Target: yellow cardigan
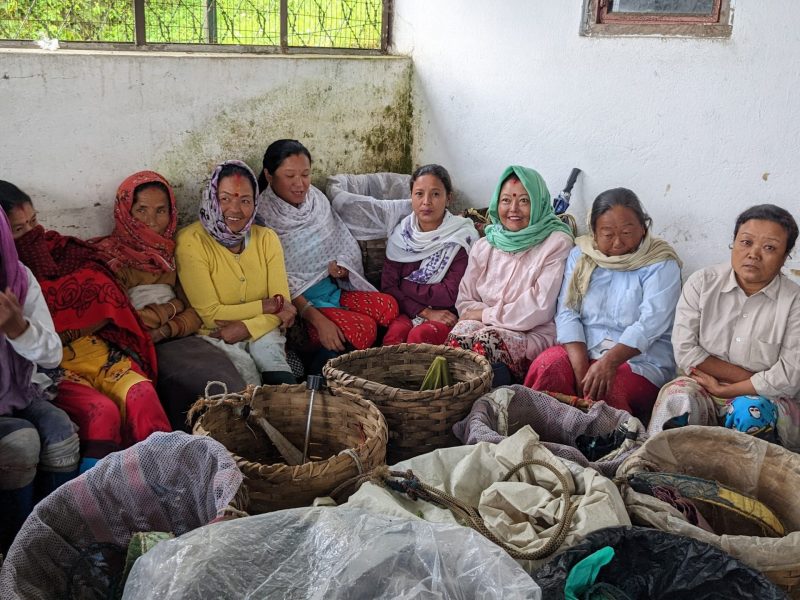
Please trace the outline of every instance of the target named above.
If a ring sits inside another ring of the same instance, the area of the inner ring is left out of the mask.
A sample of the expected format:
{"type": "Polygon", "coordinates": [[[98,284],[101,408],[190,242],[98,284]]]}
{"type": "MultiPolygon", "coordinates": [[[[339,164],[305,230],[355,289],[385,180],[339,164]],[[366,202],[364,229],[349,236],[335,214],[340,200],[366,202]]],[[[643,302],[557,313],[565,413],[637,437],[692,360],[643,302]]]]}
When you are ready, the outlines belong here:
{"type": "Polygon", "coordinates": [[[186,296],[203,321],[203,326],[199,332],[206,335],[216,327],[215,320],[243,321],[251,336],[251,340],[258,339],[281,324],[281,320],[275,315],[262,313],[262,299],[281,293],[289,303],[290,298],[283,253],[278,236],[269,228],[253,225],[245,249],[239,254],[232,253],[209,235],[200,222],[196,222],[177,233],[175,252],[178,274],[186,296]]]}

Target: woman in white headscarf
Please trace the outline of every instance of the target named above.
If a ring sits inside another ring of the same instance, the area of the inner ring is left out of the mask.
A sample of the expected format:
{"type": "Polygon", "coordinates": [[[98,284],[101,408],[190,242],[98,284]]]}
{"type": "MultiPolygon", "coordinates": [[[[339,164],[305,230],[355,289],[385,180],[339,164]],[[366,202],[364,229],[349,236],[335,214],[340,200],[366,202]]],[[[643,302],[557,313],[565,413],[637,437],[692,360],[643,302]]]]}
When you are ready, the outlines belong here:
{"type": "Polygon", "coordinates": [[[479,236],[470,219],[452,215],[447,209],[452,197],[452,184],[448,172],[440,165],[430,164],[418,168],[411,177],[412,212],[395,227],[388,240],[380,288],[397,300],[401,313],[389,327],[383,341],[385,346],[404,342],[417,343],[443,344],[458,319],[455,305],[460,282],[467,268],[469,249],[479,236]]]}
{"type": "Polygon", "coordinates": [[[310,184],[311,154],[301,143],[295,140],[277,140],[265,151],[261,181],[268,184],[261,194],[257,213],[259,222],[274,230],[280,238],[284,251],[290,294],[300,317],[307,323],[311,350],[321,347],[332,352],[344,352],[347,348],[364,349],[373,345],[377,337],[377,325],[388,326],[398,315],[398,304],[392,296],[378,292],[364,277],[360,250],[358,244],[341,219],[332,209],[327,197],[318,189],[310,184]]]}

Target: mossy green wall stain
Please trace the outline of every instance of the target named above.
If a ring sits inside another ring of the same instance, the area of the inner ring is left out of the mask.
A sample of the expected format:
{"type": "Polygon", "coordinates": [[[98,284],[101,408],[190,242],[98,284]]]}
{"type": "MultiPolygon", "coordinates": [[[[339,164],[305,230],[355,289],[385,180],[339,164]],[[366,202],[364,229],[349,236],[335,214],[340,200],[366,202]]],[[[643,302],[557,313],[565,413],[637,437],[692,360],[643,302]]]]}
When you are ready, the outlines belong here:
{"type": "Polygon", "coordinates": [[[298,139],[308,147],[313,157],[312,178],[313,184],[324,190],[327,175],[339,173],[366,173],[384,171],[410,173],[412,164],[413,116],[410,61],[395,61],[372,66],[364,71],[366,81],[359,81],[350,71],[342,77],[341,69],[332,66],[322,81],[298,78],[292,81],[276,81],[275,86],[258,96],[237,104],[221,106],[217,114],[196,124],[194,128],[175,139],[155,162],[175,188],[180,222],[184,225],[194,220],[204,184],[216,164],[227,159],[240,159],[250,165],[257,174],[261,169],[263,153],[270,141],[282,138],[298,139]]]}

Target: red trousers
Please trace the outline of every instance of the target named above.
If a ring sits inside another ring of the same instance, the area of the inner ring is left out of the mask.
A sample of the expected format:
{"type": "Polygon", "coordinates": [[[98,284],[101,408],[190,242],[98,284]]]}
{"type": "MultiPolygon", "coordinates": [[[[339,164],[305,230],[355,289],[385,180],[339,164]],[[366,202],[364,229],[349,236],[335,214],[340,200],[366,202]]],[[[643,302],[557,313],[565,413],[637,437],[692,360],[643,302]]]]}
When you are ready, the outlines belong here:
{"type": "MultiPolygon", "coordinates": [[[[340,303],[343,308],[319,308],[321,313],[337,325],[351,345],[358,350],[369,348],[374,344],[377,338],[377,325],[387,326],[399,315],[399,310],[396,300],[390,295],[378,292],[356,292],[344,291],[341,295],[340,303]]],[[[311,349],[320,347],[319,337],[316,328],[309,324],[308,332],[311,349]]]]}
{"type": "MultiPolygon", "coordinates": [[[[608,405],[628,412],[646,424],[649,420],[659,389],[645,378],[632,372],[630,365],[626,362],[618,367],[613,382],[605,400],[608,405]]],[[[563,346],[558,345],[549,348],[540,354],[531,364],[524,381],[524,385],[538,391],[548,391],[577,396],[577,384],[574,372],[567,353],[563,346]]]]}
{"type": "Polygon", "coordinates": [[[122,423],[120,411],[115,402],[103,393],[89,386],[64,379],[58,386],[58,395],[55,405],[64,410],[78,427],[84,455],[91,458],[101,458],[110,453],[147,438],[154,431],[173,431],[151,381],[142,381],[130,387],[125,398],[125,424],[122,423]]]}
{"type": "Polygon", "coordinates": [[[411,319],[407,315],[401,314],[390,324],[386,333],[383,339],[383,346],[400,344],[405,342],[410,343],[424,343],[438,345],[444,344],[449,333],[452,328],[438,321],[426,321],[420,325],[414,326],[411,319]]]}

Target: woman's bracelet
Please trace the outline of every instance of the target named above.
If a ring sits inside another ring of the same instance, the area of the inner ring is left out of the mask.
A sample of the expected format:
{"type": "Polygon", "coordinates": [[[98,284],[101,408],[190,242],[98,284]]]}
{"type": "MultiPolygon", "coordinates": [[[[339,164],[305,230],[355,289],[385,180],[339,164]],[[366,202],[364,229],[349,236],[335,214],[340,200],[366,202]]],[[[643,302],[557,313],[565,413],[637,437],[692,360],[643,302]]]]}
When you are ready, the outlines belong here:
{"type": "Polygon", "coordinates": [[[168,301],[168,303],[173,309],[173,314],[166,320],[168,321],[172,321],[170,320],[174,319],[177,314],[177,310],[176,306],[171,302],[173,301],[168,301]]]}
{"type": "Polygon", "coordinates": [[[279,313],[283,310],[285,301],[284,296],[281,294],[275,294],[273,297],[276,302],[276,308],[274,312],[275,314],[279,313]]]}
{"type": "Polygon", "coordinates": [[[301,308],[298,314],[298,316],[302,318],[305,312],[310,308],[314,307],[314,306],[313,302],[309,301],[307,301],[305,305],[301,308]]]}

